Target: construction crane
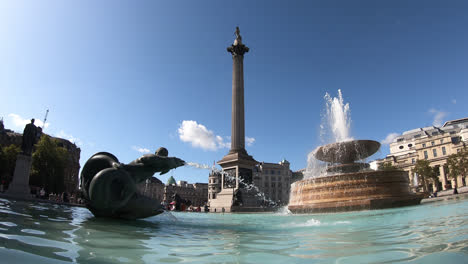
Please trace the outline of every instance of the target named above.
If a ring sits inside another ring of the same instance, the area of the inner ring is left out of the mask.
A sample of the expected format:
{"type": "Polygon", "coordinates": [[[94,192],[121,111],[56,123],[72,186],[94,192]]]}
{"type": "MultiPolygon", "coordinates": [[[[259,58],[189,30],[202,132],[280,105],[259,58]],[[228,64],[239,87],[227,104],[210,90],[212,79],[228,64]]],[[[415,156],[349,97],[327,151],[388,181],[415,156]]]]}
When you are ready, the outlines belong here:
{"type": "Polygon", "coordinates": [[[47,118],[48,117],[49,109],[47,109],[46,112],[43,123],[42,127],[42,131],[44,131],[47,118]]]}

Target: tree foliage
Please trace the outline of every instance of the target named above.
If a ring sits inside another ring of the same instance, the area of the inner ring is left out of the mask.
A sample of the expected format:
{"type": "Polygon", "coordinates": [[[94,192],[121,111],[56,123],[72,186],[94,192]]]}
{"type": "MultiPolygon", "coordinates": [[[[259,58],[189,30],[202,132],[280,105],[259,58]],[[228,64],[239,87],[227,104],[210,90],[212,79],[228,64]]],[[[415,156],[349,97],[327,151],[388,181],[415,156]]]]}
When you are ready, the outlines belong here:
{"type": "Polygon", "coordinates": [[[388,171],[393,170],[398,170],[400,169],[395,166],[393,166],[391,162],[385,162],[378,165],[378,170],[388,171]]]}
{"type": "Polygon", "coordinates": [[[427,192],[429,191],[428,184],[429,183],[437,183],[438,179],[438,177],[434,169],[429,164],[431,163],[427,160],[417,160],[413,169],[412,170],[412,174],[416,173],[418,176],[418,180],[422,182],[424,191],[427,192]]]}
{"type": "Polygon", "coordinates": [[[30,184],[37,186],[44,187],[47,193],[60,193],[64,192],[64,175],[66,164],[68,157],[68,153],[66,149],[58,146],[57,142],[46,135],[43,135],[35,147],[36,149],[32,156],[33,161],[32,164],[32,171],[30,180],[30,184]]]}
{"type": "Polygon", "coordinates": [[[468,150],[465,146],[460,152],[450,155],[447,160],[447,164],[449,169],[448,178],[451,179],[455,180],[459,176],[466,177],[468,173],[468,150]]]}
{"type": "Polygon", "coordinates": [[[8,184],[12,179],[14,172],[16,162],[16,158],[17,156],[21,151],[21,149],[17,146],[13,144],[11,145],[6,147],[0,148],[0,175],[2,183],[4,181],[8,184]]]}

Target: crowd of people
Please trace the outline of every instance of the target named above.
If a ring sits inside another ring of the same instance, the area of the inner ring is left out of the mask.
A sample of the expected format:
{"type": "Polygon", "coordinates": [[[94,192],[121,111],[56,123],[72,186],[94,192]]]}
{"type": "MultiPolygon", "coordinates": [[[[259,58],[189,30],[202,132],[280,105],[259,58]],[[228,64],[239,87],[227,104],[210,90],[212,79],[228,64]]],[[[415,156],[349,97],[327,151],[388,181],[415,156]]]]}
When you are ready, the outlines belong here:
{"type": "Polygon", "coordinates": [[[74,193],[62,192],[64,193],[47,193],[44,188],[39,189],[41,190],[35,192],[35,197],[39,199],[48,200],[54,202],[60,203],[79,204],[84,204],[84,202],[82,198],[78,195],[74,193]]]}

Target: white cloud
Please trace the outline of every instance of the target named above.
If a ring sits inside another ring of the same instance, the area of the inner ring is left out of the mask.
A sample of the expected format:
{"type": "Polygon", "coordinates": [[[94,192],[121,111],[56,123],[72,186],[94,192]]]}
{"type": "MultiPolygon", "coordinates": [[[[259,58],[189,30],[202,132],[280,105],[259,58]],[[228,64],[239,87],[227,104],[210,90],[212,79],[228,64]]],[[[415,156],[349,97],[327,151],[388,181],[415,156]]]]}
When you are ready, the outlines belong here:
{"type": "Polygon", "coordinates": [[[213,131],[209,130],[203,125],[199,124],[195,121],[191,120],[184,120],[180,126],[178,130],[180,140],[184,142],[190,142],[193,147],[203,148],[201,149],[215,151],[226,146],[226,144],[221,136],[215,135],[213,131]]]}
{"type": "Polygon", "coordinates": [[[452,104],[456,104],[457,102],[457,100],[456,99],[452,99],[451,103],[452,101],[452,104]]]}
{"type": "MultiPolygon", "coordinates": [[[[230,148],[231,146],[230,137],[224,137],[217,135],[212,131],[208,129],[203,125],[199,124],[195,121],[191,120],[184,120],[180,126],[178,130],[180,140],[184,142],[190,142],[193,147],[203,148],[201,149],[215,151],[222,148],[230,148]]],[[[246,137],[247,146],[251,146],[255,142],[255,138],[246,137]]]]}
{"type": "Polygon", "coordinates": [[[245,140],[247,145],[248,146],[252,146],[255,141],[255,138],[248,137],[247,136],[245,140]]]}
{"type": "Polygon", "coordinates": [[[216,136],[217,143],[220,149],[221,148],[230,148],[231,146],[230,137],[226,137],[224,140],[221,136],[216,136]]]}
{"type": "MultiPolygon", "coordinates": [[[[30,123],[31,119],[25,119],[20,116],[20,115],[12,113],[11,113],[8,115],[13,123],[15,127],[22,129],[26,126],[25,125],[30,123]]],[[[35,119],[35,123],[34,123],[36,126],[45,128],[49,127],[50,123],[46,123],[44,127],[44,125],[43,121],[35,119]]]]}
{"type": "Polygon", "coordinates": [[[391,133],[387,135],[385,139],[381,141],[382,144],[387,145],[393,142],[395,138],[396,138],[400,135],[397,133],[391,133]]]}
{"type": "Polygon", "coordinates": [[[69,134],[62,130],[59,131],[59,132],[55,134],[55,137],[66,139],[73,143],[74,143],[79,146],[82,146],[83,144],[83,143],[79,138],[72,136],[74,135],[69,134]]]}
{"type": "Polygon", "coordinates": [[[434,115],[433,126],[437,127],[441,127],[443,124],[444,119],[448,114],[449,113],[438,110],[434,109],[430,109],[429,112],[429,113],[434,115]]]}
{"type": "Polygon", "coordinates": [[[132,149],[139,152],[144,154],[149,153],[150,153],[150,150],[146,148],[136,147],[138,146],[132,146],[132,149]]]}

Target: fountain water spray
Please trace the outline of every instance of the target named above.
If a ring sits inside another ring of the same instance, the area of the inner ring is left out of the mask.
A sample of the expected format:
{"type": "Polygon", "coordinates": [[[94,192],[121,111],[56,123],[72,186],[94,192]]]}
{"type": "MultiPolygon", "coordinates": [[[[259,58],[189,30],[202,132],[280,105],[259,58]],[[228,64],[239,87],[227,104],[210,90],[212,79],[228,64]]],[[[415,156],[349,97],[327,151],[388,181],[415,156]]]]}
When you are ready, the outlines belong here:
{"type": "MultiPolygon", "coordinates": [[[[256,192],[256,197],[260,200],[264,201],[268,206],[277,206],[276,202],[270,199],[262,192],[260,190],[256,185],[252,184],[246,183],[242,177],[239,177],[239,182],[243,187],[246,191],[252,191],[256,192]]],[[[235,181],[235,177],[234,177],[223,171],[216,168],[214,165],[210,167],[209,165],[196,163],[194,162],[186,162],[186,166],[194,167],[194,168],[211,170],[214,172],[221,173],[225,178],[230,180],[235,181]]]]}
{"type": "MultiPolygon", "coordinates": [[[[244,180],[241,175],[241,177],[237,178],[239,179],[239,184],[243,186],[242,190],[243,189],[247,191],[247,192],[252,191],[256,193],[255,195],[257,199],[263,201],[269,206],[273,207],[278,205],[276,202],[270,199],[255,185],[253,183],[251,184],[244,182],[244,180]]],[[[234,177],[223,171],[217,171],[224,175],[224,177],[235,181],[235,177],[234,177]]]]}
{"type": "Polygon", "coordinates": [[[338,97],[331,97],[327,92],[324,97],[326,104],[326,113],[325,120],[326,124],[322,124],[321,129],[322,127],[321,135],[326,135],[326,129],[331,130],[332,142],[325,142],[328,143],[347,141],[354,140],[350,135],[350,128],[351,124],[350,109],[349,103],[345,104],[343,98],[341,90],[339,88],[338,93],[338,97]]]}
{"type": "Polygon", "coordinates": [[[350,125],[349,104],[345,104],[340,90],[338,90],[338,98],[332,98],[327,92],[325,96],[326,104],[326,117],[322,118],[326,122],[321,125],[321,134],[322,140],[327,128],[330,130],[333,142],[320,146],[309,154],[307,168],[304,179],[293,183],[291,187],[290,201],[287,208],[294,213],[334,212],[356,210],[377,209],[419,204],[423,195],[414,194],[410,189],[407,172],[400,170],[379,171],[369,170],[369,164],[365,162],[359,162],[377,152],[380,147],[380,143],[372,140],[355,140],[350,137],[350,125]]]}
{"type": "Polygon", "coordinates": [[[187,162],[186,161],[185,166],[188,166],[199,169],[211,169],[215,166],[211,167],[210,166],[206,164],[202,164],[194,162],[187,162]]]}
{"type": "MultiPolygon", "coordinates": [[[[350,141],[354,139],[350,135],[351,120],[349,103],[344,103],[343,95],[340,89],[338,91],[338,97],[331,97],[329,93],[326,93],[324,97],[325,101],[325,113],[322,118],[322,122],[320,126],[320,136],[322,143],[327,144],[337,142],[350,141]]],[[[326,174],[327,170],[327,164],[315,158],[315,154],[318,148],[308,154],[307,161],[307,167],[304,173],[304,178],[318,177],[326,174]]]]}

